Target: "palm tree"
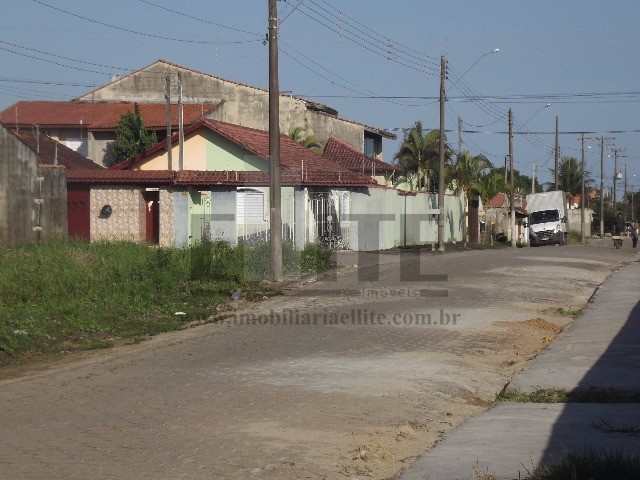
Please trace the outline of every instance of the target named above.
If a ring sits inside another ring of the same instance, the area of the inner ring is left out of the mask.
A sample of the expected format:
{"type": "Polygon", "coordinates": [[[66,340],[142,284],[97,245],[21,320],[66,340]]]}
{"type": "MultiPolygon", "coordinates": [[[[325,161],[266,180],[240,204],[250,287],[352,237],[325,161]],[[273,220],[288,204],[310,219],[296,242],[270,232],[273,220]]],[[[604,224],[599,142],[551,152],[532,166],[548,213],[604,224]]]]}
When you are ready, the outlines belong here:
{"type": "Polygon", "coordinates": [[[303,133],[305,132],[305,129],[301,127],[296,127],[292,132],[288,134],[288,137],[317,154],[321,154],[323,146],[323,141],[320,137],[313,135],[307,137],[303,137],[303,133]]]}
{"type": "Polygon", "coordinates": [[[472,156],[467,150],[457,155],[455,163],[453,167],[452,176],[457,188],[463,191],[468,199],[472,191],[478,192],[480,188],[478,184],[485,170],[493,168],[492,164],[483,154],[472,156]]]}
{"type": "Polygon", "coordinates": [[[498,194],[509,190],[507,183],[505,182],[503,173],[499,170],[495,169],[486,174],[481,176],[476,183],[475,187],[482,200],[486,203],[498,194]]]}
{"type": "MultiPolygon", "coordinates": [[[[558,167],[558,185],[560,190],[571,193],[576,194],[581,191],[581,185],[582,181],[581,174],[580,163],[575,157],[566,156],[561,158],[558,167]]],[[[584,170],[585,188],[586,188],[594,181],[591,178],[591,172],[584,170]]],[[[554,170],[550,169],[552,174],[554,174],[554,170]]]]}
{"type": "MultiPolygon", "coordinates": [[[[427,132],[423,131],[422,122],[417,121],[414,127],[409,131],[395,156],[398,166],[405,172],[417,172],[420,182],[428,189],[435,189],[438,181],[439,159],[439,130],[432,130],[427,132]]],[[[451,158],[451,151],[447,145],[445,145],[445,163],[451,158]]]]}

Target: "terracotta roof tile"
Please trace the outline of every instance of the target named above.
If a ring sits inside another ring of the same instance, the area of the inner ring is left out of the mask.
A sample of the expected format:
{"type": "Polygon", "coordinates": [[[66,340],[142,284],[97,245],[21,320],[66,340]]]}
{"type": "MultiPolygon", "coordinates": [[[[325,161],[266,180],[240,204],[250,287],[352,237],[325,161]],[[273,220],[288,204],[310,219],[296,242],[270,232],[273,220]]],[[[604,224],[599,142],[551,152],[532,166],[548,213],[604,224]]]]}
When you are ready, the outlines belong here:
{"type": "Polygon", "coordinates": [[[86,169],[101,170],[104,168],[89,159],[45,135],[40,134],[39,142],[40,144],[38,150],[38,140],[35,134],[30,130],[22,130],[18,133],[12,132],[24,143],[32,150],[39,153],[40,158],[39,163],[42,165],[53,165],[57,154],[57,164],[65,167],[69,170],[74,169],[86,169]]]}
{"type": "Polygon", "coordinates": [[[67,171],[67,182],[72,183],[118,184],[171,184],[174,177],[174,172],[166,170],[157,171],[151,170],[106,170],[71,170],[67,171]]]}
{"type": "MultiPolygon", "coordinates": [[[[377,184],[368,176],[348,169],[328,158],[318,155],[286,136],[282,134],[280,145],[280,159],[283,173],[288,172],[299,179],[296,183],[320,185],[340,185],[367,186],[377,184]]],[[[208,119],[204,119],[185,130],[185,137],[201,128],[206,128],[240,146],[245,150],[266,160],[269,159],[269,132],[208,119]]],[[[114,166],[110,169],[120,170],[127,169],[141,161],[146,157],[156,152],[166,148],[166,139],[138,156],[114,166]]],[[[226,172],[208,172],[209,173],[224,173],[226,178],[226,172]]],[[[172,141],[178,140],[175,134],[172,141]]]]}
{"type": "Polygon", "coordinates": [[[326,144],[323,156],[330,159],[355,172],[359,172],[368,174],[373,171],[378,172],[392,172],[399,169],[394,166],[376,159],[369,157],[354,147],[341,140],[334,137],[330,137],[326,144]]]}
{"type": "MultiPolygon", "coordinates": [[[[94,130],[115,130],[119,117],[128,112],[133,112],[135,107],[133,102],[75,102],[53,101],[21,101],[0,112],[0,122],[10,126],[16,125],[16,108],[18,126],[29,128],[33,125],[38,125],[43,128],[66,127],[77,127],[81,125],[86,128],[94,130]]],[[[166,128],[166,105],[159,103],[139,103],[138,107],[146,127],[152,129],[166,128]]],[[[184,124],[189,125],[195,122],[219,106],[209,103],[203,104],[184,104],[184,124]]],[[[172,126],[177,127],[178,123],[178,105],[172,105],[171,110],[172,126]]]]}

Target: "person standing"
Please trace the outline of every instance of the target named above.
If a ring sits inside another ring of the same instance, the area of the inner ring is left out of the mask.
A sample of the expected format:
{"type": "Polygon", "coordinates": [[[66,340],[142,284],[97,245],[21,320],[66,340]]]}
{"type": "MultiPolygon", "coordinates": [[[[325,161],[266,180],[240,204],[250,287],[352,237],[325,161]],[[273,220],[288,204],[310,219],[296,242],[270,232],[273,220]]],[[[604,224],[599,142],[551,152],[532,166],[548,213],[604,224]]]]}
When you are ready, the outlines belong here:
{"type": "Polygon", "coordinates": [[[632,248],[636,248],[638,240],[638,221],[639,220],[635,219],[631,222],[630,230],[632,241],[632,248]]]}
{"type": "Polygon", "coordinates": [[[621,248],[624,234],[626,229],[626,223],[622,215],[622,213],[618,213],[617,217],[614,223],[614,237],[613,239],[614,243],[614,247],[617,249],[621,248]]]}

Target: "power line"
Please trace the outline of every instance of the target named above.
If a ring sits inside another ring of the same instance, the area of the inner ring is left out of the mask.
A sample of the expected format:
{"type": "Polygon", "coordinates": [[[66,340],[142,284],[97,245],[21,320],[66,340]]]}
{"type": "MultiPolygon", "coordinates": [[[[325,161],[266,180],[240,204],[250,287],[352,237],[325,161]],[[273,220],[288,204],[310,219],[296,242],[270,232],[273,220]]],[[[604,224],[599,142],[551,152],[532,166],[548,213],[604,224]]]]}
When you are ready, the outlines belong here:
{"type": "MultiPolygon", "coordinates": [[[[334,9],[342,15],[339,18],[321,5],[312,0],[307,1],[318,8],[337,19],[339,22],[349,26],[359,33],[382,45],[382,49],[386,48],[388,52],[393,48],[400,46],[405,48],[406,52],[398,51],[408,59],[414,59],[424,63],[434,65],[434,70],[439,66],[438,62],[426,60],[428,56],[421,52],[409,48],[400,43],[397,43],[390,38],[386,38],[382,35],[377,33],[376,29],[368,27],[343,14],[340,10],[334,9]],[[364,28],[365,30],[362,29],[357,26],[343,20],[343,16],[348,18],[364,28]],[[370,34],[374,31],[375,35],[370,34]]],[[[330,21],[331,19],[308,7],[306,7],[330,21]]],[[[438,60],[434,57],[429,57],[435,60],[438,60]]]]}
{"type": "Polygon", "coordinates": [[[0,50],[12,53],[21,56],[41,61],[55,65],[79,71],[81,71],[103,75],[111,75],[111,73],[107,72],[100,71],[87,69],[63,64],[52,60],[42,58],[13,50],[8,48],[0,47],[0,50]]]}
{"type": "MultiPolygon", "coordinates": [[[[363,87],[359,86],[345,78],[329,70],[295,49],[289,45],[286,46],[288,47],[306,60],[331,75],[351,85],[360,90],[356,90],[345,86],[305,65],[301,62],[294,58],[285,50],[281,48],[282,53],[289,57],[294,61],[318,76],[349,91],[365,96],[372,99],[376,98],[396,105],[416,107],[424,106],[426,103],[416,104],[410,104],[393,101],[393,100],[377,95],[373,92],[363,87]],[[361,92],[361,90],[366,92],[372,95],[366,95],[361,92]]],[[[281,40],[280,43],[282,44],[286,43],[281,40]]],[[[431,104],[435,102],[427,102],[431,104]]]]}
{"type": "MultiPolygon", "coordinates": [[[[202,40],[196,40],[170,37],[159,35],[141,32],[129,29],[100,21],[74,13],[48,4],[39,0],[31,0],[34,2],[41,5],[62,13],[93,23],[121,31],[141,36],[158,39],[178,42],[196,44],[220,44],[219,42],[202,40]]],[[[248,43],[261,41],[262,40],[254,40],[231,42],[224,42],[227,43],[248,43]]]]}
{"type": "Polygon", "coordinates": [[[159,5],[147,0],[137,0],[140,2],[154,7],[177,15],[190,19],[211,25],[223,28],[242,33],[258,36],[262,39],[265,35],[228,26],[193,16],[186,14],[186,13],[175,10],[159,5]]]}
{"type": "MultiPolygon", "coordinates": [[[[410,62],[400,61],[399,59],[390,57],[385,53],[373,49],[378,47],[367,45],[368,41],[360,36],[351,32],[347,35],[328,24],[308,13],[303,9],[299,9],[298,11],[312,20],[330,30],[342,36],[353,43],[376,55],[386,58],[390,61],[427,75],[437,75],[435,68],[424,64],[424,69],[416,66],[410,62]],[[431,73],[428,69],[434,70],[431,73]]],[[[327,20],[321,13],[319,16],[324,19],[327,20]]],[[[309,7],[305,7],[313,11],[315,11],[309,7]]],[[[284,1],[291,5],[288,0],[284,1]]]]}
{"type": "Polygon", "coordinates": [[[100,64],[72,58],[59,55],[44,51],[23,46],[0,40],[0,43],[14,47],[54,57],[70,61],[98,67],[109,68],[117,70],[133,71],[133,69],[126,68],[100,64]]]}

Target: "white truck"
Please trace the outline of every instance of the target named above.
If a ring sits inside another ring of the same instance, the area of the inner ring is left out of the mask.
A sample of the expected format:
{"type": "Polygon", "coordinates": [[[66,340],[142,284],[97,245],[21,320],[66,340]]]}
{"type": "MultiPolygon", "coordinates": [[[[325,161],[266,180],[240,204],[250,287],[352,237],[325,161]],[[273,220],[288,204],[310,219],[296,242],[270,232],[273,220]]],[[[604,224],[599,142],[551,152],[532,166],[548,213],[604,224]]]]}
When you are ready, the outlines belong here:
{"type": "Polygon", "coordinates": [[[567,201],[565,192],[561,191],[550,191],[548,192],[531,194],[526,196],[526,206],[528,214],[528,223],[530,246],[537,246],[549,244],[556,244],[563,245],[567,243],[568,229],[568,222],[567,201]]]}

